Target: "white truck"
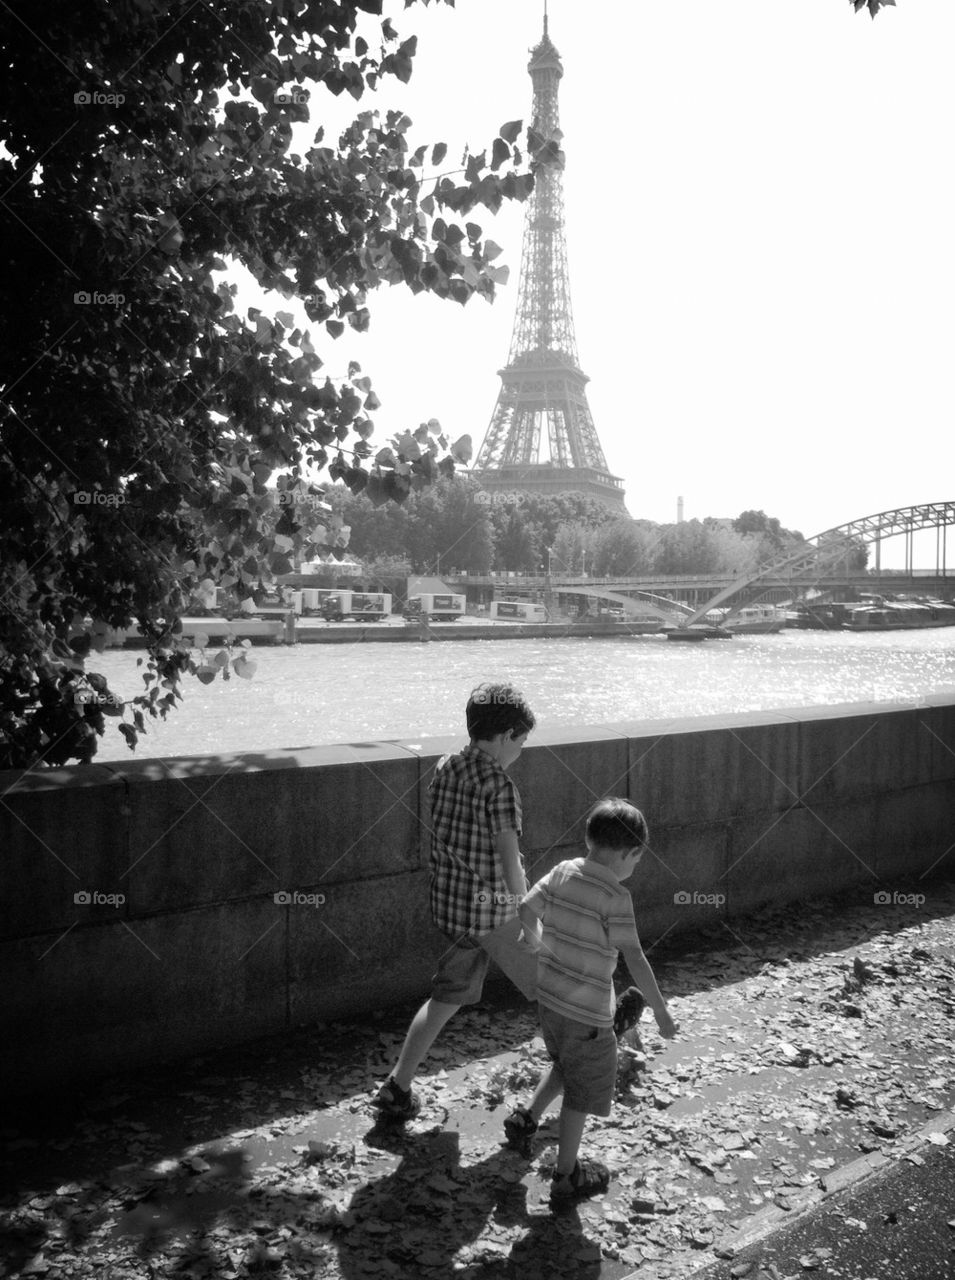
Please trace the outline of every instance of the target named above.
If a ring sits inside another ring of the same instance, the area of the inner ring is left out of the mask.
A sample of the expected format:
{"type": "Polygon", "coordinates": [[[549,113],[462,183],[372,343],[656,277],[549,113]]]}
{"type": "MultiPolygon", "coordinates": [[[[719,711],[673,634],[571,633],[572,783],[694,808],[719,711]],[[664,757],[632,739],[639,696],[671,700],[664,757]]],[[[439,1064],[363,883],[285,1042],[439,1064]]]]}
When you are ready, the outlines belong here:
{"type": "Polygon", "coordinates": [[[547,611],[543,604],[527,601],[501,600],[490,603],[489,615],[492,620],[500,620],[534,622],[547,622],[547,611]]]}
{"type": "Polygon", "coordinates": [[[405,616],[415,618],[426,612],[432,621],[453,621],[465,614],[466,596],[462,594],[445,594],[423,593],[409,597],[405,616]]]}

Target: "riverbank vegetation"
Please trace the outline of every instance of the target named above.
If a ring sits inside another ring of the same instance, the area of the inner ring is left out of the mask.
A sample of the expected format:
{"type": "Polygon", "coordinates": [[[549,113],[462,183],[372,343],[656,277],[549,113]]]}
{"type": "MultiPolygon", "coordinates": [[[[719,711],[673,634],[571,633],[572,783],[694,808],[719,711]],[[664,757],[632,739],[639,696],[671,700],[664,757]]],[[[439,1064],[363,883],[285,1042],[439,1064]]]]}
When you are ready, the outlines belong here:
{"type": "Polygon", "coordinates": [[[701,573],[730,573],[741,577],[803,545],[804,537],[758,509],[746,511],[734,518],[722,516],[664,524],[627,516],[583,495],[568,493],[547,497],[530,494],[497,495],[486,493],[472,480],[457,475],[408,498],[402,505],[377,505],[363,494],[355,495],[337,485],[325,495],[336,514],[350,530],[349,554],[367,566],[372,577],[400,577],[403,573],[506,572],[541,574],[549,570],[600,577],[701,573]]]}

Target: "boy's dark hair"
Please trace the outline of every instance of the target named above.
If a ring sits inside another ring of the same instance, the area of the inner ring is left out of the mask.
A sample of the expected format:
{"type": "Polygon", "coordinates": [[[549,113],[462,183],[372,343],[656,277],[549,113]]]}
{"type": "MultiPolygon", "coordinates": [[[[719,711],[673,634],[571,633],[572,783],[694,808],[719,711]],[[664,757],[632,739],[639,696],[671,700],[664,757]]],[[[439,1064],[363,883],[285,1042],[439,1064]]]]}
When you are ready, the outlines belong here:
{"type": "Polygon", "coordinates": [[[469,736],[473,739],[487,740],[499,734],[513,730],[522,733],[530,732],[537,721],[521,692],[508,684],[483,683],[473,690],[467,703],[466,716],[469,736]]]}
{"type": "Polygon", "coordinates": [[[617,851],[646,845],[649,836],[647,823],[642,813],[626,800],[615,797],[607,797],[600,800],[589,813],[586,825],[586,836],[589,845],[617,851]]]}

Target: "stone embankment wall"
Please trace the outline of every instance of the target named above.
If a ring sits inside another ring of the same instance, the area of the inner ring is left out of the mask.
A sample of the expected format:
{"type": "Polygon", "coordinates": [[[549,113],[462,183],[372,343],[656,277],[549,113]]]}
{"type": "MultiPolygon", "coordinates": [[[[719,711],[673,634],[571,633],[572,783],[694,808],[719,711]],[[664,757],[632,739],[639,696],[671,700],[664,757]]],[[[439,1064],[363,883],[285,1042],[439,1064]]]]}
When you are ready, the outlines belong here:
{"type": "MultiPolygon", "coordinates": [[[[0,774],[0,847],[3,851],[2,1006],[8,1091],[46,1089],[424,995],[442,941],[428,914],[428,782],[438,757],[462,744],[458,738],[340,745],[298,750],[0,774]]],[[[901,880],[951,869],[955,791],[955,697],[939,697],[916,707],[864,704],[535,732],[513,772],[525,803],[524,856],[531,880],[581,850],[584,820],[591,802],[607,793],[628,797],[648,814],[652,846],[631,882],[644,941],[760,907],[848,889],[891,895],[901,880]]]]}

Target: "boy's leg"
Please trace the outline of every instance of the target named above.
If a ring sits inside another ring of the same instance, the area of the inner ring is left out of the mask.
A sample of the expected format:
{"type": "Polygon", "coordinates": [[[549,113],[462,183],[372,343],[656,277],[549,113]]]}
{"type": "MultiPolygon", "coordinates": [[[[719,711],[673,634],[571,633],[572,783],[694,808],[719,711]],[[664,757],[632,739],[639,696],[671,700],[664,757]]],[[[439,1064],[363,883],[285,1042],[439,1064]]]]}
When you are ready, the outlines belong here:
{"type": "Polygon", "coordinates": [[[374,1103],[384,1114],[397,1119],[411,1119],[417,1114],[420,1103],[410,1088],[415,1073],[440,1032],[461,1005],[479,1001],[489,958],[472,939],[466,937],[455,940],[442,955],[432,981],[432,995],[419,1009],[408,1029],[397,1064],[380,1090],[374,1103]]]}
{"type": "Polygon", "coordinates": [[[551,1185],[551,1200],[554,1204],[567,1203],[582,1196],[598,1194],[607,1189],[610,1171],[598,1161],[577,1159],[587,1114],[609,1115],[616,1072],[617,1045],[612,1027],[598,1027],[569,1020],[541,1006],[541,1021],[545,1044],[560,1069],[564,1085],[564,1097],[560,1114],[557,1159],[551,1185]]]}
{"type": "Polygon", "coordinates": [[[419,1010],[409,1027],[398,1061],[391,1075],[401,1089],[408,1090],[418,1068],[437,1037],[450,1019],[459,1009],[460,1005],[441,1002],[431,997],[419,1010]]]}
{"type": "Polygon", "coordinates": [[[586,1121],[586,1113],[574,1110],[565,1105],[561,1108],[559,1124],[558,1153],[556,1168],[556,1176],[565,1177],[573,1173],[576,1163],[586,1121]]]}
{"type": "Polygon", "coordinates": [[[537,1123],[552,1101],[563,1092],[564,1082],[558,1065],[554,1062],[550,1068],[541,1078],[528,1105],[527,1109],[533,1120],[537,1123]]]}
{"type": "Polygon", "coordinates": [[[529,1140],[537,1130],[540,1118],[551,1102],[563,1091],[564,1081],[556,1061],[542,1076],[527,1107],[517,1106],[504,1121],[504,1129],[507,1140],[514,1149],[521,1150],[529,1156],[529,1140]]]}
{"type": "Polygon", "coordinates": [[[537,956],[522,942],[518,940],[523,928],[519,917],[514,917],[495,929],[478,937],[477,941],[481,948],[499,967],[528,1000],[536,1001],[537,971],[537,956]]]}

